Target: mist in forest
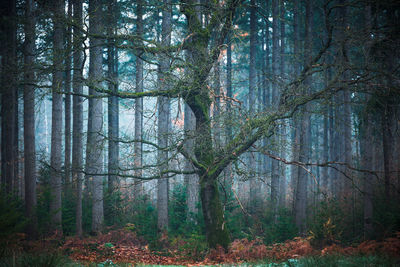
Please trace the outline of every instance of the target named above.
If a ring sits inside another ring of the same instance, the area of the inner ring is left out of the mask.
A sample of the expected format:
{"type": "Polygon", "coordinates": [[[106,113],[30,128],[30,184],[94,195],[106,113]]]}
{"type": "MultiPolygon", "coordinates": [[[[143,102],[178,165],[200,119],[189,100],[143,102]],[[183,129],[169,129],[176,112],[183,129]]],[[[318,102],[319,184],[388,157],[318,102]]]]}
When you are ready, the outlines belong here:
{"type": "Polygon", "coordinates": [[[345,246],[396,239],[398,254],[400,223],[400,6],[399,1],[341,0],[228,0],[224,1],[184,0],[108,0],[8,0],[1,3],[1,113],[1,155],[0,240],[23,236],[11,243],[30,249],[24,242],[55,239],[64,247],[67,239],[110,236],[116,231],[124,231],[152,249],[169,249],[180,244],[196,249],[194,256],[219,247],[230,253],[240,243],[244,247],[267,246],[296,238],[310,245],[310,251],[330,246],[345,246]]]}

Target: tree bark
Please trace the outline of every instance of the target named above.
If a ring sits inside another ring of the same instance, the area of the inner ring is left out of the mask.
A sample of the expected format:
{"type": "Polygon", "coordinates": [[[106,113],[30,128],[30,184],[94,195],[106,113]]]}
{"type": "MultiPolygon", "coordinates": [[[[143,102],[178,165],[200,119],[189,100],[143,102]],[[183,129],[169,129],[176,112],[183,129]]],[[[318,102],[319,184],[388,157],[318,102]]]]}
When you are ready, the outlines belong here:
{"type": "MultiPolygon", "coordinates": [[[[250,52],[249,75],[249,95],[248,100],[249,116],[253,116],[256,111],[255,108],[256,104],[255,101],[256,79],[256,57],[257,27],[256,8],[255,4],[255,0],[251,0],[250,5],[250,52]]],[[[257,212],[259,204],[259,186],[257,182],[257,176],[255,175],[256,167],[255,153],[249,152],[247,158],[248,156],[248,162],[250,185],[249,195],[251,211],[257,212]]]]}
{"type": "Polygon", "coordinates": [[[62,92],[63,72],[64,72],[63,63],[64,48],[63,43],[63,34],[64,28],[62,20],[65,11],[64,8],[64,1],[60,0],[57,0],[52,3],[54,31],[53,42],[53,70],[52,93],[52,116],[51,139],[51,153],[50,157],[51,175],[51,191],[50,212],[52,215],[52,230],[62,233],[62,213],[61,209],[62,175],[61,170],[62,158],[62,114],[63,110],[61,90],[62,92]]]}
{"type": "MultiPolygon", "coordinates": [[[[187,196],[187,200],[186,200],[188,211],[187,217],[189,220],[193,220],[198,211],[197,205],[199,201],[199,179],[197,174],[185,174],[185,180],[187,196]]],[[[194,139],[195,133],[196,119],[190,107],[185,103],[184,112],[184,120],[185,142],[185,149],[193,158],[194,154],[194,139]]],[[[186,159],[185,162],[185,171],[194,171],[195,169],[191,162],[186,159]]]]}
{"type": "Polygon", "coordinates": [[[98,233],[102,230],[104,217],[103,202],[103,177],[98,173],[102,173],[103,169],[103,153],[102,149],[103,145],[102,131],[103,123],[103,108],[102,99],[96,98],[95,97],[101,94],[95,89],[101,85],[102,73],[102,41],[96,36],[102,33],[101,23],[102,17],[102,3],[98,0],[89,0],[89,31],[92,36],[90,38],[90,47],[89,51],[90,55],[89,70],[89,80],[90,84],[89,89],[89,94],[94,97],[89,100],[88,135],[87,142],[86,171],[88,175],[87,179],[92,183],[92,224],[91,228],[93,233],[98,233]]]}
{"type": "MultiPolygon", "coordinates": [[[[143,98],[135,99],[135,140],[142,140],[143,136],[143,98]]],[[[143,144],[140,142],[135,142],[134,146],[135,162],[135,176],[142,176],[142,168],[143,155],[142,157],[143,144]]],[[[136,59],[136,92],[143,92],[143,62],[139,55],[136,59]]],[[[143,12],[143,4],[141,0],[137,1],[137,8],[136,12],[137,20],[137,28],[136,33],[140,38],[143,34],[143,18],[142,20],[143,12]]],[[[137,199],[142,193],[142,182],[136,179],[134,187],[134,197],[137,199]]],[[[140,56],[142,51],[139,51],[140,56]]]]}
{"type": "Polygon", "coordinates": [[[73,17],[74,25],[78,25],[74,27],[73,44],[73,91],[75,95],[73,97],[73,124],[72,147],[72,175],[73,181],[76,186],[76,233],[80,238],[82,235],[82,192],[83,172],[82,174],[83,166],[83,98],[78,95],[83,93],[83,73],[82,75],[83,67],[82,33],[80,32],[80,28],[82,25],[82,0],[73,0],[73,17]]]}
{"type": "MultiPolygon", "coordinates": [[[[373,204],[372,200],[373,196],[373,180],[374,176],[369,172],[363,172],[363,205],[364,213],[363,217],[364,221],[364,238],[367,239],[373,238],[373,204]]],[[[373,136],[371,115],[365,114],[364,120],[362,121],[360,133],[361,137],[360,143],[361,155],[361,169],[371,171],[371,167],[373,164],[373,157],[372,155],[373,151],[370,142],[374,139],[373,136]]]]}
{"type": "MultiPolygon", "coordinates": [[[[233,93],[232,86],[232,47],[231,40],[229,40],[229,36],[228,34],[227,47],[227,52],[226,77],[226,90],[227,90],[226,94],[227,98],[225,103],[226,105],[225,110],[227,115],[225,121],[225,144],[228,144],[232,139],[232,122],[233,124],[232,117],[232,105],[231,101],[233,93]]],[[[224,182],[226,190],[230,192],[231,186],[232,186],[233,176],[232,167],[230,163],[225,170],[225,180],[224,182]]]]}
{"type": "Polygon", "coordinates": [[[390,204],[392,197],[392,187],[394,182],[393,161],[393,148],[394,140],[392,132],[391,121],[393,121],[391,117],[394,111],[387,102],[382,113],[381,123],[382,125],[382,136],[383,152],[384,174],[384,190],[385,200],[387,204],[390,204]]]}
{"type": "MultiPolygon", "coordinates": [[[[64,86],[65,96],[65,137],[64,142],[65,150],[64,165],[65,179],[65,183],[69,188],[71,181],[71,94],[70,96],[71,88],[71,74],[72,66],[71,57],[72,57],[71,53],[72,31],[72,26],[68,25],[66,33],[66,42],[65,65],[65,82],[64,86]]],[[[67,19],[71,21],[72,15],[72,0],[68,0],[68,8],[67,19]]]]}
{"type": "Polygon", "coordinates": [[[13,183],[16,179],[15,168],[17,157],[14,145],[16,136],[15,120],[15,116],[17,109],[16,95],[17,91],[17,84],[16,51],[17,44],[16,37],[16,0],[9,0],[3,2],[1,5],[2,24],[1,25],[1,38],[2,68],[1,81],[2,85],[1,94],[1,178],[2,186],[7,194],[11,194],[13,189],[13,183]]]}
{"type": "MultiPolygon", "coordinates": [[[[119,164],[119,145],[118,141],[119,137],[119,100],[117,96],[110,96],[108,99],[108,135],[109,133],[108,142],[108,170],[109,174],[108,181],[108,192],[111,196],[119,186],[118,174],[119,164]]],[[[109,85],[109,90],[113,92],[118,92],[118,57],[117,50],[115,46],[115,41],[111,39],[108,44],[107,53],[108,73],[108,77],[110,80],[109,85]]],[[[111,36],[116,34],[117,20],[117,4],[116,0],[113,0],[108,3],[109,19],[108,32],[111,36]]]]}
{"type": "MultiPolygon", "coordinates": [[[[352,160],[351,131],[352,127],[351,122],[351,98],[349,90],[346,87],[343,93],[343,136],[344,162],[348,165],[352,166],[352,160]]],[[[340,0],[341,4],[343,5],[340,9],[340,13],[341,19],[342,29],[339,35],[340,41],[339,58],[340,56],[340,67],[344,68],[348,65],[347,52],[346,30],[348,23],[348,17],[347,13],[346,0],[340,0]]],[[[353,181],[348,177],[351,177],[351,173],[349,168],[345,167],[344,173],[346,174],[342,176],[342,183],[341,181],[344,197],[348,200],[352,200],[352,185],[353,181]]],[[[343,78],[346,80],[348,76],[347,72],[343,72],[343,78]]]]}
{"type": "MultiPolygon", "coordinates": [[[[158,227],[159,231],[168,230],[168,207],[169,181],[161,174],[158,180],[157,202],[158,218],[158,227]]],[[[161,96],[158,100],[159,107],[158,110],[158,145],[161,147],[166,149],[168,146],[169,112],[170,112],[169,98],[161,96]]],[[[162,25],[162,39],[161,44],[166,47],[170,45],[171,41],[171,23],[172,9],[170,0],[163,0],[162,25]]],[[[169,58],[163,54],[160,58],[160,65],[159,74],[160,88],[163,90],[167,89],[166,73],[169,69],[169,58]]],[[[159,149],[158,156],[158,164],[160,173],[168,169],[168,150],[160,151],[159,149]]]]}
{"type": "MultiPolygon", "coordinates": [[[[303,168],[298,168],[298,178],[296,190],[295,215],[295,222],[300,233],[304,233],[306,225],[307,209],[307,196],[308,174],[303,168]]],[[[309,104],[306,104],[302,110],[301,119],[300,139],[299,141],[300,145],[299,158],[300,162],[309,162],[310,140],[310,123],[309,104]]],[[[306,0],[306,24],[305,49],[305,58],[304,65],[307,66],[310,61],[312,50],[312,20],[313,16],[312,11],[312,0],[306,0]]],[[[304,83],[304,93],[310,93],[311,77],[308,77],[304,83]]]]}
{"type": "MultiPolygon", "coordinates": [[[[284,0],[280,0],[280,73],[281,79],[285,79],[285,13],[284,0]]],[[[286,203],[286,165],[281,164],[281,175],[279,187],[279,207],[285,207],[286,203]]],[[[287,139],[286,132],[286,128],[285,124],[280,125],[281,140],[280,146],[281,154],[280,152],[282,158],[286,158],[286,137],[287,139]]]]}
{"type": "MultiPolygon", "coordinates": [[[[298,58],[299,56],[300,41],[299,26],[300,22],[299,21],[299,1],[294,1],[293,14],[293,52],[294,56],[293,63],[293,71],[297,77],[300,71],[298,58]]],[[[298,152],[299,150],[299,144],[300,134],[299,136],[300,128],[300,122],[299,117],[295,115],[293,118],[293,122],[292,143],[292,155],[293,161],[299,161],[299,156],[298,152]]],[[[291,168],[291,187],[293,195],[293,199],[292,206],[294,212],[296,191],[298,179],[298,166],[293,165],[291,168]]]]}
{"type": "Polygon", "coordinates": [[[26,216],[29,220],[27,224],[26,230],[28,238],[33,239],[36,237],[37,229],[36,204],[37,204],[36,189],[36,164],[35,141],[35,88],[33,85],[35,82],[35,72],[32,67],[34,64],[35,50],[35,28],[36,20],[34,14],[34,7],[33,0],[27,0],[25,4],[25,25],[24,29],[25,33],[24,56],[24,137],[24,150],[25,194],[25,212],[26,216]]]}
{"type": "MultiPolygon", "coordinates": [[[[278,90],[278,81],[277,81],[279,73],[279,57],[278,59],[279,51],[279,29],[278,25],[279,11],[279,0],[272,0],[272,12],[273,20],[272,27],[273,31],[272,40],[272,75],[274,80],[272,86],[272,97],[271,102],[273,107],[276,108],[278,105],[278,99],[279,95],[278,90]]],[[[274,217],[277,213],[278,198],[279,190],[279,165],[277,160],[272,160],[271,169],[271,203],[273,210],[274,217]]],[[[273,143],[277,144],[279,139],[277,135],[273,135],[274,142],[273,143]]]]}

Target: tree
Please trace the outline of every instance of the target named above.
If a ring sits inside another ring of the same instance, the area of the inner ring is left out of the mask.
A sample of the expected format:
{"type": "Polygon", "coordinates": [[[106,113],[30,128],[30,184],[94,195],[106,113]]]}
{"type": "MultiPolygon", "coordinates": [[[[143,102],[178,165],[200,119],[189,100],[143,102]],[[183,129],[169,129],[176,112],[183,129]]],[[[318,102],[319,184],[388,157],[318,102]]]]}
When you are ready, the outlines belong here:
{"type": "MultiPolygon", "coordinates": [[[[158,145],[162,150],[158,152],[158,163],[161,173],[168,169],[168,134],[170,115],[169,117],[170,109],[169,99],[164,96],[160,96],[158,100],[158,145]]],[[[168,206],[169,180],[161,175],[159,181],[158,179],[157,194],[158,227],[160,231],[168,229],[168,206]]],[[[170,45],[171,41],[171,4],[170,0],[163,0],[162,23],[161,45],[166,47],[170,45]]],[[[168,76],[166,74],[170,68],[169,58],[164,55],[160,55],[159,72],[159,87],[163,90],[167,89],[168,76]]]]}
{"type": "Polygon", "coordinates": [[[35,141],[35,89],[34,85],[35,79],[35,73],[33,68],[35,55],[35,26],[36,22],[34,14],[34,6],[32,0],[27,0],[25,4],[25,16],[26,20],[24,29],[25,33],[24,56],[24,154],[25,198],[25,212],[26,216],[29,220],[27,227],[27,234],[29,238],[34,238],[37,233],[37,219],[35,210],[36,210],[37,199],[36,192],[36,164],[35,141]]]}
{"type": "MultiPolygon", "coordinates": [[[[279,73],[279,61],[278,57],[279,53],[279,35],[278,31],[279,29],[278,25],[279,9],[279,0],[272,0],[272,14],[273,18],[272,27],[273,32],[272,39],[272,75],[274,80],[272,86],[272,94],[271,103],[273,108],[277,108],[279,101],[278,77],[279,73]]],[[[278,202],[279,182],[279,168],[278,161],[273,160],[271,166],[271,199],[273,210],[274,217],[276,215],[278,202]]],[[[272,143],[278,144],[278,136],[274,134],[274,142],[272,143]]]]}
{"type": "Polygon", "coordinates": [[[61,159],[62,153],[62,114],[63,110],[62,105],[62,93],[61,95],[63,80],[63,56],[64,52],[63,37],[64,26],[63,22],[64,14],[64,1],[60,0],[57,0],[51,3],[54,32],[53,37],[53,69],[52,92],[52,116],[51,139],[51,154],[50,158],[51,176],[51,194],[50,211],[52,215],[52,228],[62,234],[62,228],[61,224],[62,220],[61,199],[62,185],[61,159]]]}
{"type": "Polygon", "coordinates": [[[82,197],[83,167],[83,98],[80,96],[83,92],[83,74],[82,37],[81,29],[82,23],[82,0],[73,0],[73,20],[75,26],[73,30],[73,86],[73,90],[74,94],[73,99],[73,123],[72,146],[72,176],[74,183],[76,186],[76,233],[79,237],[82,236],[82,197]]]}
{"type": "MultiPolygon", "coordinates": [[[[64,84],[65,100],[65,119],[64,117],[65,124],[65,128],[64,149],[65,147],[64,160],[65,184],[69,185],[71,182],[71,94],[70,96],[71,88],[71,78],[72,64],[71,60],[72,38],[72,26],[68,24],[65,34],[66,43],[65,56],[65,80],[64,84]]],[[[72,15],[72,0],[68,0],[67,19],[69,21],[71,21],[72,15]]]]}
{"type": "MultiPolygon", "coordinates": [[[[305,231],[307,206],[307,195],[308,175],[307,171],[302,168],[298,168],[298,177],[296,189],[295,210],[295,219],[296,225],[301,233],[305,231]]],[[[301,113],[300,137],[299,144],[300,144],[299,159],[300,162],[309,162],[310,140],[310,121],[309,106],[307,103],[301,113]]],[[[312,0],[306,0],[306,31],[305,50],[304,69],[312,62],[312,24],[312,0]]],[[[311,77],[307,77],[303,88],[302,89],[304,93],[308,94],[310,93],[311,77]]]]}
{"type": "MultiPolygon", "coordinates": [[[[251,0],[250,5],[250,54],[249,77],[249,94],[248,101],[249,115],[252,116],[252,114],[256,112],[255,107],[255,99],[256,77],[256,52],[257,34],[257,30],[256,5],[255,0],[251,0]]],[[[259,196],[259,189],[256,178],[254,174],[256,167],[255,153],[249,153],[248,158],[248,167],[250,171],[250,204],[253,210],[257,210],[258,206],[259,196]]]]}
{"type": "MultiPolygon", "coordinates": [[[[285,0],[280,0],[280,73],[281,79],[286,80],[285,73],[285,0]]],[[[285,207],[286,201],[286,181],[285,166],[281,163],[281,169],[282,167],[281,174],[282,176],[280,180],[279,189],[279,207],[285,207]]],[[[281,148],[281,157],[286,159],[285,147],[285,143],[284,139],[286,138],[286,126],[284,123],[281,127],[281,138],[282,140],[280,144],[281,148]]]]}
{"type": "MultiPolygon", "coordinates": [[[[119,141],[118,143],[119,135],[119,100],[117,96],[110,96],[108,100],[108,170],[109,174],[108,181],[108,193],[110,194],[115,193],[115,189],[118,188],[119,183],[117,174],[119,167],[119,141]]],[[[113,92],[118,92],[118,53],[115,47],[115,39],[108,39],[107,56],[109,86],[109,90],[113,92]]],[[[108,36],[115,36],[117,24],[117,2],[114,0],[109,2],[108,7],[108,15],[109,23],[107,29],[108,36]]]]}
{"type": "Polygon", "coordinates": [[[102,230],[104,217],[103,200],[103,177],[100,175],[103,170],[103,139],[102,135],[103,121],[103,106],[101,98],[96,98],[101,94],[95,89],[101,86],[102,74],[102,41],[98,36],[102,34],[102,5],[100,0],[89,0],[89,21],[90,47],[89,51],[90,55],[89,68],[89,94],[92,96],[89,100],[88,131],[86,157],[86,168],[87,178],[91,184],[92,194],[92,232],[97,233],[102,230]]]}
{"type": "Polygon", "coordinates": [[[16,33],[16,1],[14,0],[2,1],[1,8],[1,45],[2,65],[1,82],[2,86],[1,95],[1,179],[2,186],[7,194],[11,194],[15,180],[15,170],[14,165],[16,164],[17,154],[14,147],[16,135],[16,118],[17,104],[16,100],[17,86],[16,49],[17,48],[16,33]]]}
{"type": "MultiPolygon", "coordinates": [[[[135,140],[143,140],[143,99],[141,98],[135,100],[135,140]]],[[[142,157],[143,144],[140,142],[135,142],[134,146],[135,166],[135,176],[142,177],[142,169],[143,155],[142,157]]],[[[141,58],[143,51],[139,51],[139,54],[136,59],[136,92],[138,93],[143,92],[143,61],[141,58]]],[[[137,5],[136,10],[137,21],[136,24],[136,32],[137,36],[142,37],[143,35],[143,4],[141,0],[140,0],[135,4],[137,5]]],[[[135,182],[134,198],[138,198],[142,193],[142,185],[139,180],[135,182]]]]}
{"type": "MultiPolygon", "coordinates": [[[[299,23],[300,25],[299,19],[300,21],[299,10],[299,1],[294,1],[293,10],[293,62],[293,71],[297,77],[300,73],[299,62],[298,58],[299,56],[300,36],[299,23]]],[[[293,126],[294,124],[292,135],[292,157],[293,161],[299,160],[298,149],[300,136],[299,134],[299,130],[300,121],[296,115],[293,118],[293,126]]],[[[296,192],[298,176],[298,166],[292,165],[291,176],[291,185],[293,192],[293,196],[295,196],[296,192]]],[[[295,200],[294,198],[292,205],[294,212],[295,200]]]]}
{"type": "MultiPolygon", "coordinates": [[[[197,205],[199,201],[199,179],[196,173],[192,174],[185,174],[185,181],[187,198],[186,202],[188,211],[187,217],[189,221],[194,219],[193,217],[198,211],[197,205]]],[[[184,148],[190,155],[192,158],[194,155],[194,139],[195,127],[196,123],[195,121],[195,117],[192,111],[186,103],[184,106],[184,124],[185,140],[185,144],[184,148]]],[[[193,172],[195,169],[193,165],[190,160],[185,159],[185,171],[189,172],[193,172]]]]}
{"type": "MultiPolygon", "coordinates": [[[[351,122],[351,100],[350,91],[346,88],[343,92],[343,123],[341,123],[343,130],[343,146],[344,162],[350,166],[352,162],[352,136],[351,131],[352,127],[351,122]]],[[[345,0],[341,0],[340,3],[342,6],[340,9],[341,23],[342,27],[340,31],[338,39],[340,43],[339,54],[340,67],[345,68],[348,63],[347,55],[348,53],[347,49],[346,33],[346,29],[349,24],[348,19],[346,2],[345,0]]],[[[352,186],[351,173],[349,172],[349,168],[345,168],[345,175],[342,177],[343,181],[341,183],[343,187],[343,193],[346,198],[352,199],[352,186]]],[[[348,72],[344,71],[344,79],[348,78],[348,72]]]]}

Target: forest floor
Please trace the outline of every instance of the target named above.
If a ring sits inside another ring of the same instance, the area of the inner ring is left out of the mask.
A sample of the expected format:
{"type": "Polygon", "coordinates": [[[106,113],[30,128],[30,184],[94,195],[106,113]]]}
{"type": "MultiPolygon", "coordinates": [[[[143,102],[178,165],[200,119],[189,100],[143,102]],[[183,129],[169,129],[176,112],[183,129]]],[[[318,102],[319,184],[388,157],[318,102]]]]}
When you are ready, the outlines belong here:
{"type": "Polygon", "coordinates": [[[198,250],[195,245],[185,243],[185,241],[177,242],[170,242],[165,236],[158,242],[163,244],[163,248],[157,251],[151,250],[147,244],[132,231],[122,230],[111,230],[106,234],[81,239],[74,237],[68,237],[63,240],[56,236],[49,237],[39,241],[23,241],[23,235],[16,236],[16,240],[9,240],[8,250],[25,251],[31,255],[54,254],[65,256],[72,262],[90,266],[122,266],[145,265],[182,265],[186,266],[235,265],[249,266],[247,264],[269,266],[327,266],[326,259],[334,257],[343,262],[351,262],[355,264],[348,264],[338,265],[336,260],[334,266],[374,266],[400,266],[400,231],[395,236],[379,241],[365,241],[357,245],[344,247],[338,244],[334,244],[317,248],[313,245],[311,240],[304,238],[297,238],[281,243],[266,245],[259,240],[250,241],[246,239],[233,241],[228,251],[224,251],[222,248],[213,250],[205,251],[198,250]],[[379,264],[382,258],[390,259],[388,264],[379,264]],[[14,242],[19,238],[19,242],[14,242]]]}

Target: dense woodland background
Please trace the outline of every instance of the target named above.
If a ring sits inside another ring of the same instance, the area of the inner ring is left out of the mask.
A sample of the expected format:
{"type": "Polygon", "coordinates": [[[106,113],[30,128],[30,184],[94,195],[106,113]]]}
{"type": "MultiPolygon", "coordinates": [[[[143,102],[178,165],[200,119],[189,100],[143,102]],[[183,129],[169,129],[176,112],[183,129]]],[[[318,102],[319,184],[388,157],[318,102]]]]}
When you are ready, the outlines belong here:
{"type": "Polygon", "coordinates": [[[60,237],[95,235],[121,226],[132,230],[156,247],[166,237],[190,240],[205,247],[228,246],[232,240],[241,238],[260,239],[267,243],[280,242],[298,236],[308,236],[318,245],[355,242],[388,237],[400,229],[400,5],[398,1],[348,0],[248,0],[180,0],[118,0],[53,0],[1,0],[1,169],[0,234],[2,238],[16,232],[25,232],[30,240],[56,234],[60,237]]]}

